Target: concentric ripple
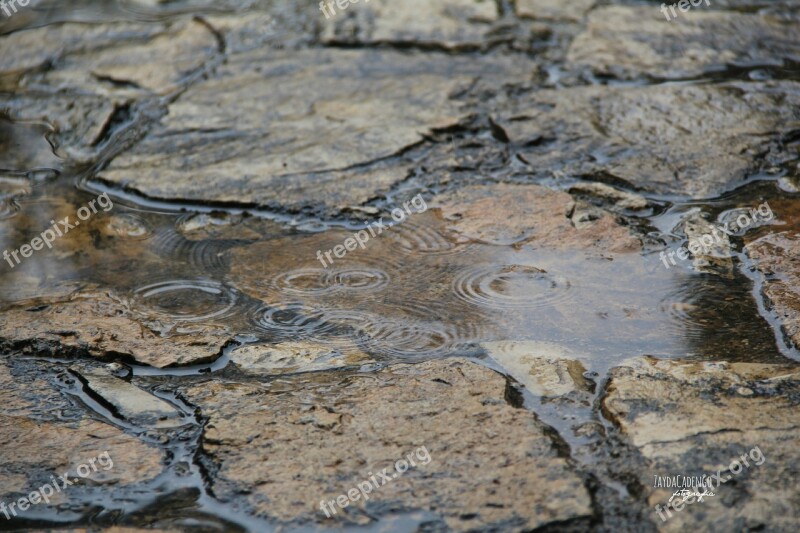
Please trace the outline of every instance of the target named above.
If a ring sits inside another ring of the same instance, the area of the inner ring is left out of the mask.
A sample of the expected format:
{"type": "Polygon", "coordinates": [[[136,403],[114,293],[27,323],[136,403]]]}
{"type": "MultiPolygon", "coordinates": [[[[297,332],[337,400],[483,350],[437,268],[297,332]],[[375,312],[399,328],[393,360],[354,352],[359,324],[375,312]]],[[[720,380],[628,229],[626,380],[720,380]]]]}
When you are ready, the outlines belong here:
{"type": "Polygon", "coordinates": [[[680,338],[688,338],[700,341],[706,336],[706,329],[703,324],[703,310],[698,304],[698,292],[687,287],[681,287],[667,295],[659,304],[659,311],[668,317],[667,329],[680,338]]]}
{"type": "Polygon", "coordinates": [[[250,316],[250,322],[257,331],[276,336],[286,336],[292,338],[305,338],[328,334],[337,328],[337,324],[328,320],[324,310],[316,309],[301,303],[290,302],[271,305],[264,305],[257,308],[250,316]]]}
{"type": "Polygon", "coordinates": [[[453,290],[457,297],[473,305],[495,309],[529,309],[546,307],[570,297],[571,284],[565,277],[551,274],[544,270],[530,265],[492,265],[490,266],[480,266],[460,272],[453,281],[453,290]]]}
{"type": "Polygon", "coordinates": [[[359,336],[362,342],[368,346],[371,351],[381,355],[403,359],[420,360],[449,355],[454,349],[458,340],[458,334],[454,327],[439,322],[429,321],[407,320],[396,318],[373,317],[359,326],[359,336]]]}
{"type": "Polygon", "coordinates": [[[325,282],[328,287],[340,290],[371,291],[377,291],[387,286],[390,280],[389,275],[382,270],[366,266],[362,267],[354,266],[337,269],[327,274],[325,282]]]}
{"type": "Polygon", "coordinates": [[[442,255],[449,254],[458,253],[466,249],[465,245],[460,245],[449,240],[442,234],[430,226],[418,224],[407,219],[404,223],[394,225],[386,236],[398,244],[401,252],[409,254],[415,253],[438,254],[442,255]]]}
{"type": "Polygon", "coordinates": [[[382,270],[368,266],[355,265],[329,269],[315,268],[302,268],[279,274],[271,281],[271,286],[281,293],[286,294],[320,296],[338,292],[357,291],[361,292],[378,291],[388,285],[390,278],[388,274],[382,270]]]}
{"type": "Polygon", "coordinates": [[[184,322],[194,322],[220,318],[231,313],[237,301],[237,294],[231,289],[216,281],[198,279],[200,280],[169,280],[145,286],[135,290],[132,305],[134,309],[148,316],[153,316],[173,321],[184,322]]]}
{"type": "Polygon", "coordinates": [[[156,233],[153,241],[155,249],[159,254],[177,259],[187,263],[203,272],[225,272],[228,268],[229,260],[225,252],[237,243],[233,241],[215,240],[203,240],[195,241],[187,239],[170,228],[156,233]]]}

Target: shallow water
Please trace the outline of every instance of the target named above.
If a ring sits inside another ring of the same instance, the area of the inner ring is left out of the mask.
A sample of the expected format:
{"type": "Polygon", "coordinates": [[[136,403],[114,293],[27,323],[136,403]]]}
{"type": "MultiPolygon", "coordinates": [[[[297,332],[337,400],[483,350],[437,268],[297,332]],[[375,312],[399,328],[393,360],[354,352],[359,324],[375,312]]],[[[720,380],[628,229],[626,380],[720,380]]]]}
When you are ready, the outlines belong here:
{"type": "MultiPolygon", "coordinates": [[[[159,327],[163,336],[178,335],[208,321],[231,329],[241,344],[306,339],[341,348],[356,346],[374,359],[360,369],[398,362],[416,362],[459,355],[472,357],[502,371],[486,352],[485,343],[534,341],[555,346],[581,362],[597,384],[614,364],[644,354],[664,358],[773,362],[800,360],[796,351],[782,343],[778,325],[766,312],[740,253],[735,256],[732,278],[696,273],[687,261],[667,270],[661,263],[656,246],[639,253],[543,250],[526,246],[500,246],[455,239],[437,208],[416,214],[324,269],[316,251],[331,249],[373,220],[326,219],[270,210],[151,201],[108,186],[95,178],[103,159],[90,167],[74,163],[51,143],[49,125],[0,119],[0,250],[16,250],[51,227],[51,221],[71,216],[103,192],[114,201],[111,210],[98,212],[58,240],[13,267],[0,262],[0,311],[16,306],[44,306],[90,290],[112,290],[124,299],[138,318],[159,327]]],[[[177,382],[210,373],[244,378],[229,361],[230,346],[216,362],[166,370],[132,364],[135,382],[159,393],[192,421],[180,438],[158,443],[172,452],[168,471],[151,485],[171,498],[156,502],[151,493],[127,494],[131,504],[124,507],[94,490],[85,495],[97,507],[91,512],[53,515],[37,509],[32,524],[110,522],[115,513],[135,513],[144,523],[157,516],[161,526],[262,529],[268,525],[216,500],[206,488],[206,474],[194,459],[201,425],[192,408],[171,392],[177,382]]],[[[671,232],[683,214],[696,206],[722,219],[732,209],[769,201],[779,217],[782,203],[797,197],[779,189],[776,176],[759,176],[723,197],[700,201],[660,196],[651,197],[659,206],[636,221],[651,230],[651,238],[675,248],[682,240],[671,232]]],[[[33,16],[30,26],[66,20],[98,21],[149,16],[109,2],[107,7],[44,10],[33,16]]],[[[123,424],[63,372],[56,377],[75,404],[64,408],[65,417],[77,404],[127,431],[147,438],[142,429],[123,424]]],[[[368,531],[413,531],[430,518],[423,513],[407,513],[384,519],[368,531]]],[[[551,411],[528,397],[525,402],[558,430],[568,443],[579,442],[569,423],[558,422],[565,410],[551,411]]],[[[54,372],[64,361],[27,356],[14,362],[21,375],[47,360],[37,372],[54,372]]],[[[586,422],[592,415],[577,405],[567,415],[586,422]]],[[[469,157],[469,146],[458,146],[455,156],[469,157]]],[[[134,131],[141,117],[134,116],[128,127],[134,131]]],[[[117,136],[104,151],[114,153],[117,136]]],[[[280,388],[280,377],[264,386],[280,388]]]]}

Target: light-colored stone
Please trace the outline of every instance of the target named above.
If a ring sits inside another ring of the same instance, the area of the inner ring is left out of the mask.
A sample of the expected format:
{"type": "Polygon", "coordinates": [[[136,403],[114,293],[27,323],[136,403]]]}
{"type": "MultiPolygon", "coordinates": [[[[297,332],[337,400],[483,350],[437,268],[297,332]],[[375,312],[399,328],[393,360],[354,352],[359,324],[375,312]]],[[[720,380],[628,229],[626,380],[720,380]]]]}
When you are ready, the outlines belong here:
{"type": "Polygon", "coordinates": [[[639,240],[626,228],[618,224],[610,214],[605,213],[597,220],[578,229],[569,218],[575,208],[575,203],[570,195],[536,185],[497,184],[464,187],[436,197],[430,203],[440,209],[443,217],[449,221],[449,228],[462,238],[490,244],[503,245],[513,245],[526,244],[537,247],[564,249],[593,247],[614,251],[633,251],[640,248],[639,240]]]}
{"type": "Polygon", "coordinates": [[[231,334],[223,327],[210,325],[196,324],[178,329],[170,334],[148,327],[144,320],[132,313],[128,305],[118,298],[102,292],[79,294],[67,301],[55,302],[34,311],[23,308],[14,308],[0,314],[0,346],[55,355],[66,353],[83,354],[104,359],[123,357],[132,359],[140,363],[160,368],[214,361],[221,353],[222,349],[231,339],[231,334]]]}
{"type": "Polygon", "coordinates": [[[579,21],[594,7],[596,0],[516,0],[516,8],[518,16],[525,18],[529,18],[549,20],[556,20],[579,21]]]}
{"type": "Polygon", "coordinates": [[[482,344],[488,354],[516,379],[535,395],[545,397],[566,395],[575,391],[587,391],[590,387],[583,375],[586,371],[583,363],[577,359],[578,355],[563,346],[554,343],[534,341],[496,341],[482,344]]]}
{"type": "Polygon", "coordinates": [[[688,240],[686,246],[690,252],[695,251],[699,253],[693,253],[693,266],[699,272],[718,274],[728,278],[734,278],[734,269],[730,239],[726,233],[702,216],[700,212],[692,212],[683,222],[682,228],[688,240]]]}
{"type": "Polygon", "coordinates": [[[487,39],[487,33],[498,14],[496,4],[490,0],[442,0],[435,2],[424,0],[405,0],[401,2],[390,0],[372,0],[349,6],[344,10],[336,10],[336,15],[324,20],[323,42],[354,42],[369,45],[384,43],[406,43],[421,46],[437,45],[448,48],[456,48],[466,46],[481,46],[487,39]]]}
{"type": "Polygon", "coordinates": [[[766,164],[788,156],[787,149],[780,142],[781,136],[800,127],[800,121],[787,110],[800,103],[800,84],[792,82],[770,82],[766,83],[733,83],[709,85],[660,85],[644,87],[624,87],[597,86],[537,91],[503,111],[496,119],[511,141],[522,146],[518,153],[529,164],[531,172],[543,178],[563,174],[625,187],[630,190],[701,197],[716,196],[741,184],[764,159],[766,164]]]}
{"type": "Polygon", "coordinates": [[[721,471],[724,482],[713,488],[714,495],[691,505],[664,521],[653,510],[651,518],[660,530],[674,532],[700,528],[710,523],[726,530],[755,529],[774,531],[789,531],[797,529],[800,519],[794,511],[796,495],[800,491],[797,440],[800,436],[800,412],[797,399],[800,395],[800,368],[796,364],[776,365],[749,363],[712,363],[658,360],[650,358],[636,358],[612,370],[602,405],[603,410],[644,457],[646,462],[635,473],[646,492],[648,505],[666,505],[673,491],[654,487],[654,475],[714,476],[721,471]],[[728,471],[734,461],[739,461],[741,472],[728,471]],[[743,454],[747,454],[748,464],[744,466],[743,454]]]}
{"type": "Polygon", "coordinates": [[[754,13],[728,12],[708,9],[705,5],[692,8],[690,13],[678,13],[678,20],[667,21],[658,4],[634,6],[621,6],[617,5],[598,7],[590,13],[586,30],[573,40],[567,56],[568,66],[585,67],[600,73],[611,73],[622,76],[648,76],[666,78],[677,78],[698,76],[706,72],[723,69],[733,64],[781,65],[784,58],[796,58],[800,52],[800,33],[795,22],[782,23],[772,18],[754,13]]]}
{"type": "MultiPolygon", "coordinates": [[[[28,494],[51,481],[51,476],[57,477],[68,472],[70,481],[77,476],[76,469],[107,452],[110,462],[104,458],[95,462],[96,470],[90,468],[86,481],[78,481],[78,486],[84,483],[105,486],[110,493],[122,487],[147,482],[161,473],[164,452],[142,442],[111,425],[99,422],[84,414],[76,418],[63,416],[70,406],[59,393],[45,380],[27,375],[14,375],[4,361],[0,360],[0,475],[4,481],[0,486],[0,501],[10,502],[28,494]]],[[[65,487],[63,491],[55,493],[49,505],[74,504],[80,503],[81,489],[76,487],[65,487]]]]}
{"type": "Polygon", "coordinates": [[[149,429],[164,429],[175,428],[191,423],[174,406],[126,381],[112,375],[106,370],[94,368],[84,368],[74,367],[73,371],[85,381],[85,386],[114,408],[115,413],[136,426],[149,429]]]}
{"type": "Polygon", "coordinates": [[[609,201],[615,207],[619,209],[640,210],[646,209],[649,205],[649,201],[644,196],[607,185],[602,183],[592,182],[581,182],[570,187],[569,193],[582,193],[609,201]]]}
{"type": "Polygon", "coordinates": [[[126,186],[151,198],[291,206],[320,205],[338,209],[363,203],[408,177],[402,167],[383,168],[377,162],[418,143],[433,129],[452,126],[469,113],[466,103],[454,100],[450,95],[468,87],[477,76],[491,78],[496,82],[525,76],[523,64],[513,61],[453,57],[434,53],[420,55],[384,50],[313,49],[298,51],[261,50],[232,55],[211,79],[195,84],[173,104],[159,126],[132,149],[116,158],[100,175],[105,181],[126,186]]]}
{"type": "Polygon", "coordinates": [[[230,355],[231,361],[247,372],[275,375],[345,368],[375,362],[370,356],[354,346],[347,349],[318,342],[300,341],[291,341],[268,345],[246,345],[232,351],[230,355]]]}

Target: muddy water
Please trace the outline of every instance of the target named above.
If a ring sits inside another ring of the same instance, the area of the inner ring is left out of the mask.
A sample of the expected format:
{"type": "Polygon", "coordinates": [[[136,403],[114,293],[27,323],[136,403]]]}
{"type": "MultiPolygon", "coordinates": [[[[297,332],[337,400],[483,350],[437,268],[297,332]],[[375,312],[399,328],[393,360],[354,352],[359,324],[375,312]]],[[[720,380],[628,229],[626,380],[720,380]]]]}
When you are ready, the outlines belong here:
{"type": "MultiPolygon", "coordinates": [[[[113,289],[143,321],[159,325],[164,336],[178,335],[208,321],[233,330],[239,344],[274,343],[290,340],[311,340],[344,350],[355,345],[371,358],[353,366],[367,370],[395,362],[418,362],[457,355],[467,356],[504,371],[487,353],[487,343],[531,341],[555,346],[581,362],[592,380],[599,383],[609,368],[628,358],[644,354],[681,359],[780,362],[798,355],[783,343],[776,324],[765,312],[742,255],[736,254],[730,278],[695,272],[689,262],[665,269],[655,245],[641,253],[550,250],[525,246],[498,246],[456,238],[438,208],[415,214],[325,269],[316,254],[331,249],[374,219],[317,218],[264,210],[149,201],[95,180],[99,164],[90,168],[76,166],[52,144],[48,125],[0,120],[0,250],[16,250],[51,227],[51,221],[70,217],[103,192],[113,200],[113,208],[96,213],[55,242],[52,249],[40,249],[14,267],[0,262],[0,310],[18,306],[45,306],[83,292],[113,289]]],[[[228,348],[215,363],[163,369],[131,364],[135,382],[167,401],[187,417],[187,428],[168,440],[120,420],[70,376],[65,361],[26,355],[13,363],[17,372],[50,373],[73,403],[63,405],[63,417],[80,408],[170,451],[169,468],[145,493],[125,494],[131,503],[125,507],[89,489],[84,497],[96,507],[91,519],[97,523],[111,522],[114,513],[136,513],[143,523],[158,517],[161,525],[262,530],[267,525],[214,498],[206,486],[207,473],[194,460],[203,420],[173,390],[200,375],[238,376],[228,348]],[[171,496],[167,502],[154,500],[155,489],[171,496]]],[[[676,197],[654,197],[660,207],[637,220],[655,240],[677,248],[682,239],[673,232],[684,214],[697,207],[720,219],[737,207],[755,207],[754,197],[776,204],[788,195],[779,189],[774,178],[755,180],[720,198],[688,202],[676,197]]],[[[525,401],[569,443],[588,441],[575,435],[566,419],[591,420],[589,410],[582,406],[552,410],[528,396],[525,401]]],[[[111,20],[131,13],[90,8],[86,11],[47,13],[41,23],[63,20],[111,20]]],[[[425,513],[407,513],[380,522],[374,529],[413,531],[429,518],[425,513]]],[[[38,510],[27,515],[40,524],[84,522],[88,513],[54,515],[38,510]]],[[[267,386],[281,388],[280,379],[267,386]]]]}

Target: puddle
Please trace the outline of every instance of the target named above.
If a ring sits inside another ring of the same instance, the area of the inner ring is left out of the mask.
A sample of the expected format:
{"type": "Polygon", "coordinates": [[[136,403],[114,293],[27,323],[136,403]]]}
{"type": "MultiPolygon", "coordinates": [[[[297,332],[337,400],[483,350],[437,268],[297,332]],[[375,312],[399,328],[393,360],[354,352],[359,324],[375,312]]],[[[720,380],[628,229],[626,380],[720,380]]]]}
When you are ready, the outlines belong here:
{"type": "MultiPolygon", "coordinates": [[[[717,198],[695,201],[655,195],[648,209],[627,219],[650,232],[644,251],[624,253],[490,245],[456,236],[436,208],[420,213],[323,266],[319,254],[334,249],[371,220],[321,219],[305,214],[149,200],[95,181],[101,162],[90,168],[70,168],[50,140],[52,129],[46,124],[0,119],[0,250],[20,250],[58,220],[74,215],[100,193],[108,192],[115,205],[107,212],[99,211],[73,230],[16,265],[0,261],[0,312],[15,308],[37,309],[95,291],[113,291],[137,320],[162,336],[178,335],[210,323],[229,332],[234,344],[226,344],[216,361],[165,369],[133,364],[131,383],[179,410],[190,427],[160,435],[122,418],[62,360],[26,354],[20,369],[45,376],[69,400],[61,406],[65,420],[83,411],[169,452],[165,472],[145,486],[112,497],[90,488],[82,495],[89,509],[53,513],[37,508],[21,526],[113,524],[121,515],[140,525],[209,530],[272,530],[274,526],[214,497],[199,451],[203,419],[175,392],[181,386],[208,375],[249,380],[280,390],[282,378],[257,376],[231,363],[231,351],[240,345],[308,341],[343,350],[361,350],[372,358],[360,368],[364,374],[388,364],[465,356],[505,373],[503,367],[486,353],[487,343],[532,341],[578,362],[592,391],[585,403],[555,405],[524,391],[522,405],[533,410],[570,445],[598,442],[604,422],[593,417],[591,404],[609,369],[629,358],[645,355],[671,359],[782,363],[800,356],[782,341],[777,320],[768,313],[759,295],[759,282],[741,253],[743,233],[731,236],[734,270],[730,278],[695,272],[690,259],[666,269],[653,242],[675,249],[685,240],[676,228],[687,213],[699,209],[721,223],[766,200],[778,216],[791,212],[798,196],[777,187],[785,172],[754,176],[740,188],[717,198]]],[[[128,2],[82,3],[73,10],[45,4],[14,24],[41,25],[58,21],[149,20],[167,16],[128,2]]],[[[418,531],[437,521],[435,515],[403,511],[356,531],[418,531]]],[[[797,79],[797,64],[746,69],[736,67],[711,78],[797,79]]],[[[319,531],[323,529],[301,525],[299,531],[319,531]]],[[[190,9],[180,2],[172,13],[190,9]]],[[[748,231],[765,232],[771,228],[764,225],[748,231]]],[[[705,79],[680,80],[688,85],[705,79]]]]}

